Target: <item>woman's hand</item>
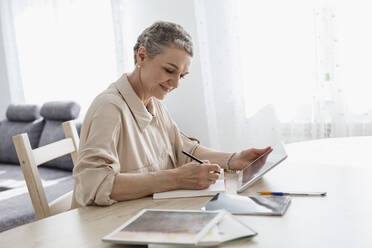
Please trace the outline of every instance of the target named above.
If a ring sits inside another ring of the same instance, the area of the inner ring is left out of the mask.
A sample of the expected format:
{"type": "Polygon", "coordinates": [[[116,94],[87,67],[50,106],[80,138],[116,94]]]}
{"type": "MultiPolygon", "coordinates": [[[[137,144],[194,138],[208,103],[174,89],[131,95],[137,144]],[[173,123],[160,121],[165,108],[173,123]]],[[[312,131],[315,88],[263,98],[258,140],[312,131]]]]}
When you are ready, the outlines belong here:
{"type": "Polygon", "coordinates": [[[210,185],[215,183],[219,176],[218,172],[220,171],[220,166],[217,164],[212,164],[208,161],[204,160],[204,164],[200,164],[196,162],[191,162],[183,165],[174,170],[178,171],[177,172],[177,181],[179,189],[207,189],[210,185]]]}
{"type": "Polygon", "coordinates": [[[268,151],[271,151],[272,149],[271,147],[267,147],[263,149],[250,148],[252,149],[247,149],[235,154],[231,159],[229,163],[229,168],[233,170],[240,170],[244,168],[246,166],[251,163],[256,159],[263,154],[268,151]]]}

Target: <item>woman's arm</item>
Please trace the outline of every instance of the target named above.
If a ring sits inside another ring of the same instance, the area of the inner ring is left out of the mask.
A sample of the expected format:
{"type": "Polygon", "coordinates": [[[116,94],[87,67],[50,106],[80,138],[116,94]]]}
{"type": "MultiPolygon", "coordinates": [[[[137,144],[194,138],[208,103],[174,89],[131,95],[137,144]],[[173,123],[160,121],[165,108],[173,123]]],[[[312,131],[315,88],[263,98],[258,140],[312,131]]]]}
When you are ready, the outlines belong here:
{"type": "Polygon", "coordinates": [[[164,170],[155,172],[143,173],[120,173],[116,175],[110,197],[115,200],[119,201],[135,199],[150,195],[157,192],[161,192],[179,189],[206,189],[218,179],[218,174],[212,172],[220,171],[218,165],[207,162],[202,165],[195,162],[191,162],[175,169],[164,170]]]}
{"type": "Polygon", "coordinates": [[[194,153],[196,157],[198,157],[203,160],[208,160],[219,165],[221,167],[225,169],[238,170],[243,169],[247,165],[252,162],[257,158],[267,151],[271,149],[271,147],[267,147],[263,149],[259,149],[253,148],[244,150],[240,152],[233,153],[219,152],[203,146],[199,146],[194,153]]]}
{"type": "Polygon", "coordinates": [[[194,154],[197,158],[199,158],[203,160],[208,160],[212,163],[218,164],[221,168],[225,169],[229,169],[227,167],[227,163],[229,159],[233,154],[234,153],[220,152],[207,147],[200,145],[199,145],[195,151],[194,154]]]}
{"type": "Polygon", "coordinates": [[[177,185],[176,174],[175,170],[166,170],[162,171],[146,173],[121,173],[117,174],[114,181],[113,188],[111,194],[111,198],[117,201],[127,200],[140,198],[151,194],[156,192],[160,192],[172,190],[177,189],[177,185]]]}

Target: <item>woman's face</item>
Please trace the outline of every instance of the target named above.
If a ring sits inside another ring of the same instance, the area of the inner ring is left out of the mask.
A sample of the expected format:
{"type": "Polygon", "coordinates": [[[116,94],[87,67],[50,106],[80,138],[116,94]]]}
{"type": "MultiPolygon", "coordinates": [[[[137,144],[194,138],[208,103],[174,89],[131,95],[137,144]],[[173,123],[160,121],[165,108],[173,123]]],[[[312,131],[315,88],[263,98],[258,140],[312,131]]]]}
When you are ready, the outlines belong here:
{"type": "Polygon", "coordinates": [[[179,86],[179,80],[183,78],[188,73],[189,67],[191,63],[192,57],[186,52],[182,49],[174,48],[168,48],[162,53],[157,55],[151,59],[146,56],[143,49],[139,50],[137,58],[138,63],[141,67],[141,77],[143,85],[145,95],[148,97],[154,97],[158,99],[164,99],[167,93],[168,93],[175,89],[179,86]]]}

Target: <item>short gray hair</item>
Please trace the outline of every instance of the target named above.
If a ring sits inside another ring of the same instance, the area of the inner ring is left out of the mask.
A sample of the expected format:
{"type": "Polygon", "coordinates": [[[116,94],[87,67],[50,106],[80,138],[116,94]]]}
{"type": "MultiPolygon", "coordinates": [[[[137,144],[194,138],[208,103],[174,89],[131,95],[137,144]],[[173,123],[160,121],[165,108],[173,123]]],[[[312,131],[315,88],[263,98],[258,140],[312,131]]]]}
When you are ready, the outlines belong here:
{"type": "Polygon", "coordinates": [[[138,51],[141,46],[145,47],[147,55],[150,59],[163,52],[166,48],[173,47],[185,50],[192,58],[193,54],[193,46],[192,39],[189,33],[184,30],[182,26],[171,22],[158,21],[153,24],[142,32],[138,38],[136,43],[134,47],[134,61],[137,65],[137,60],[136,56],[138,51]]]}

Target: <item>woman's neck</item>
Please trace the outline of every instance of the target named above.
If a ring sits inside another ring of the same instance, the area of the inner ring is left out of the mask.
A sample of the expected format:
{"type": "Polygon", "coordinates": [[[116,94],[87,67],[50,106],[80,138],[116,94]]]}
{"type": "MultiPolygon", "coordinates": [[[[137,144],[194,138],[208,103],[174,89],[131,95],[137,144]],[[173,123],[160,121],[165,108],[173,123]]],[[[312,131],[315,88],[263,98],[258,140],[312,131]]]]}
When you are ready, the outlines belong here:
{"type": "Polygon", "coordinates": [[[144,104],[146,107],[152,98],[150,96],[146,96],[146,91],[141,78],[141,68],[139,68],[135,67],[137,68],[130,73],[128,74],[127,75],[128,80],[136,94],[139,98],[144,104]]]}

